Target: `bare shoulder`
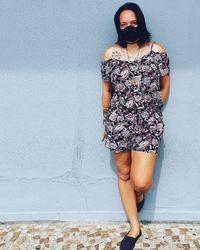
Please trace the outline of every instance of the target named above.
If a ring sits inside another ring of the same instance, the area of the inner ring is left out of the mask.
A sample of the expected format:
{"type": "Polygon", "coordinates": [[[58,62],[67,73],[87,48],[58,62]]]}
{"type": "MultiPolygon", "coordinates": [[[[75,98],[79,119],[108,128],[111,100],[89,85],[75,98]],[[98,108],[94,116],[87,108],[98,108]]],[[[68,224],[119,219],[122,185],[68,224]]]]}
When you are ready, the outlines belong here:
{"type": "Polygon", "coordinates": [[[160,52],[161,53],[166,52],[165,48],[163,47],[164,46],[157,42],[152,42],[153,45],[152,50],[155,52],[160,52]]]}
{"type": "Polygon", "coordinates": [[[121,59],[122,57],[122,52],[121,47],[117,44],[115,44],[105,49],[102,57],[102,61],[106,61],[110,59],[121,59]]]}

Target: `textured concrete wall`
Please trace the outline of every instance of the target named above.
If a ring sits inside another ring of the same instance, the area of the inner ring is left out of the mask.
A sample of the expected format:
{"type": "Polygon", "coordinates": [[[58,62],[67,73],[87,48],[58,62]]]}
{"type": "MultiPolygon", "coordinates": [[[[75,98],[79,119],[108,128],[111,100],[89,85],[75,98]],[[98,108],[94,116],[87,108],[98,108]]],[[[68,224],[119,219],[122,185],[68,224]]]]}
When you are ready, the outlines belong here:
{"type": "MultiPolygon", "coordinates": [[[[126,219],[118,191],[115,168],[111,153],[101,142],[102,129],[100,61],[104,49],[116,41],[116,33],[113,20],[114,13],[124,1],[98,1],[86,0],[50,1],[46,0],[30,1],[23,0],[15,1],[0,1],[0,30],[1,34],[0,49],[0,195],[0,220],[61,219],[72,220],[122,220],[126,219]]],[[[198,31],[200,2],[196,0],[186,1],[164,1],[156,0],[154,1],[137,1],[144,12],[148,28],[153,35],[152,39],[162,44],[166,49],[171,60],[171,93],[163,110],[165,123],[165,132],[155,169],[154,185],[147,195],[145,206],[139,218],[151,220],[179,220],[200,219],[200,197],[199,192],[200,184],[199,157],[200,143],[199,122],[200,60],[199,46],[200,38],[198,31]]]]}

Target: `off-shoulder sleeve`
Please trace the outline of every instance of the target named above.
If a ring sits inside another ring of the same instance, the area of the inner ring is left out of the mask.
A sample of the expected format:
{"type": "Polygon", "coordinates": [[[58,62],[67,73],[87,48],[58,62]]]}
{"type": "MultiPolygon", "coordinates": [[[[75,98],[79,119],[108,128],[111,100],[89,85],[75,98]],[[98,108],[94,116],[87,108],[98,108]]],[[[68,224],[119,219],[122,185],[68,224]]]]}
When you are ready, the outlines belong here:
{"type": "Polygon", "coordinates": [[[161,76],[162,76],[166,75],[170,73],[170,60],[168,55],[166,51],[159,53],[158,62],[158,68],[161,76]]]}
{"type": "Polygon", "coordinates": [[[112,66],[111,62],[113,61],[110,60],[106,60],[108,61],[101,61],[101,73],[102,79],[106,81],[110,81],[111,79],[111,74],[112,66]]]}

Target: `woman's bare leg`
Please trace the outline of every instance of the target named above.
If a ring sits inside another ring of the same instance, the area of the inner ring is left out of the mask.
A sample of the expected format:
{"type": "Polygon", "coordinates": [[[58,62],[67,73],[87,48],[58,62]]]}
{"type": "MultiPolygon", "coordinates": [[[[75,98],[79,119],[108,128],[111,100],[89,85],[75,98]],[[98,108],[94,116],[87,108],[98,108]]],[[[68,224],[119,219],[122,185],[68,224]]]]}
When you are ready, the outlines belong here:
{"type": "Polygon", "coordinates": [[[155,153],[150,153],[139,151],[131,151],[131,178],[137,198],[137,202],[142,201],[144,192],[148,191],[152,185],[153,183],[153,175],[156,157],[155,153]]]}
{"type": "Polygon", "coordinates": [[[130,178],[131,166],[131,151],[124,151],[126,152],[121,152],[117,153],[113,152],[118,178],[118,185],[119,191],[123,205],[124,208],[127,216],[129,220],[131,228],[129,234],[127,235],[134,237],[135,237],[139,234],[140,226],[138,218],[138,216],[136,204],[136,194],[133,188],[133,184],[130,178]]]}
{"type": "Polygon", "coordinates": [[[124,208],[130,222],[131,229],[128,235],[135,237],[138,235],[140,227],[137,210],[136,201],[138,202],[143,199],[143,193],[149,190],[153,183],[153,175],[156,157],[155,153],[150,153],[139,151],[124,151],[126,152],[113,153],[117,170],[118,178],[118,185],[120,194],[124,208]]]}

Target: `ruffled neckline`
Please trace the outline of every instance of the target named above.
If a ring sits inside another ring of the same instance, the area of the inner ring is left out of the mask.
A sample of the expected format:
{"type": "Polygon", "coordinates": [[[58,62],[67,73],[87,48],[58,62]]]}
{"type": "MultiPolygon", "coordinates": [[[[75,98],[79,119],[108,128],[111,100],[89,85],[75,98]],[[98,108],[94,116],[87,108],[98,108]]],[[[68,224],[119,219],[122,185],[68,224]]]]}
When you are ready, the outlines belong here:
{"type": "Polygon", "coordinates": [[[107,60],[103,61],[101,61],[101,64],[106,64],[107,62],[116,61],[122,62],[133,63],[140,61],[147,57],[153,53],[154,54],[160,54],[162,56],[167,56],[167,52],[166,51],[162,52],[156,51],[151,50],[150,52],[142,56],[141,58],[135,59],[131,61],[124,60],[113,58],[111,58],[107,60]]]}

